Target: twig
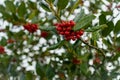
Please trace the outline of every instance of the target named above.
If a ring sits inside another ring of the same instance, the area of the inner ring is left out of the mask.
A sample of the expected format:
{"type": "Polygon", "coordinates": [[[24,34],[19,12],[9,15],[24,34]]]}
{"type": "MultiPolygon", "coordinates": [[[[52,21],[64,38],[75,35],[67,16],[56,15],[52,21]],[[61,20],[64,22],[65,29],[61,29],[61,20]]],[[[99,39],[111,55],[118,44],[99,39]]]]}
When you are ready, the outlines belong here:
{"type": "Polygon", "coordinates": [[[81,41],[88,46],[99,51],[99,53],[100,51],[103,56],[105,59],[105,53],[100,49],[99,48],[92,45],[86,42],[80,38],[81,41]]]}
{"type": "Polygon", "coordinates": [[[52,2],[51,4],[48,0],[45,1],[48,3],[51,10],[56,17],[58,21],[62,21],[61,20],[58,14],[60,13],[56,13],[58,12],[54,9],[52,2]]]}

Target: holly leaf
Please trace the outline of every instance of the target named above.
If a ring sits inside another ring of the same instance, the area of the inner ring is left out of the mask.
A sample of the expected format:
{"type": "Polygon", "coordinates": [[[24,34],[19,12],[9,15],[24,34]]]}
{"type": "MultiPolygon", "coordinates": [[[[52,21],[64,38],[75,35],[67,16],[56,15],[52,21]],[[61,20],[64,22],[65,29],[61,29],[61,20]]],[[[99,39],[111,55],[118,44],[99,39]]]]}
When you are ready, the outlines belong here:
{"type": "Polygon", "coordinates": [[[106,21],[106,16],[103,14],[102,13],[99,17],[99,25],[106,24],[107,20],[106,21]]]}
{"type": "Polygon", "coordinates": [[[9,0],[5,1],[6,9],[11,12],[14,13],[16,12],[16,8],[14,4],[13,5],[13,1],[7,1],[9,0]]]}
{"type": "Polygon", "coordinates": [[[51,11],[47,4],[46,4],[42,2],[41,1],[40,6],[46,11],[51,12],[51,11]]]}
{"type": "Polygon", "coordinates": [[[111,21],[107,23],[108,27],[105,27],[101,32],[103,37],[104,36],[105,37],[110,34],[110,33],[114,28],[114,23],[111,21]]]}
{"type": "Polygon", "coordinates": [[[66,8],[67,4],[68,4],[69,0],[58,0],[57,7],[61,10],[65,8],[66,8]]]}
{"type": "Polygon", "coordinates": [[[40,26],[40,29],[46,31],[51,31],[55,29],[55,27],[53,26],[45,27],[47,26],[40,26]]]}
{"type": "Polygon", "coordinates": [[[80,12],[81,13],[78,13],[74,20],[76,23],[80,21],[85,15],[83,8],[80,12]]]}
{"type": "Polygon", "coordinates": [[[60,47],[64,44],[64,41],[62,41],[49,47],[48,50],[52,50],[60,47]]]}
{"type": "Polygon", "coordinates": [[[101,29],[103,29],[109,27],[105,24],[98,26],[90,28],[91,29],[87,29],[84,31],[89,32],[93,32],[97,31],[101,29]]]}
{"type": "Polygon", "coordinates": [[[18,14],[20,17],[24,17],[25,13],[26,15],[27,10],[24,2],[21,2],[20,6],[18,8],[18,14]]]}
{"type": "Polygon", "coordinates": [[[116,34],[120,33],[120,20],[118,20],[116,24],[114,30],[115,35],[116,34]]]}
{"type": "Polygon", "coordinates": [[[88,27],[88,26],[92,21],[95,17],[94,15],[90,14],[85,16],[77,23],[76,24],[73,28],[74,31],[80,30],[80,29],[88,27]]]}

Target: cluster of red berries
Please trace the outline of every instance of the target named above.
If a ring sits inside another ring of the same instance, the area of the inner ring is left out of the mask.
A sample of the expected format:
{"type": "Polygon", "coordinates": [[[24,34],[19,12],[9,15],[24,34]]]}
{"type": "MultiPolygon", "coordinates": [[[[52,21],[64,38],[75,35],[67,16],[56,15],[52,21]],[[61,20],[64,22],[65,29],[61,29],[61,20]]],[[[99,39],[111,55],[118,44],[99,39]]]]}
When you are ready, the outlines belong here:
{"type": "Polygon", "coordinates": [[[28,30],[30,33],[33,33],[37,31],[38,29],[38,25],[36,24],[28,23],[24,25],[24,29],[28,30]]]}
{"type": "Polygon", "coordinates": [[[82,36],[80,35],[83,35],[84,31],[82,30],[77,31],[73,31],[72,28],[74,27],[75,23],[72,19],[71,21],[63,21],[60,23],[55,24],[57,30],[59,34],[60,34],[64,36],[66,40],[72,40],[70,39],[74,40],[78,39],[82,36]]]}
{"type": "Polygon", "coordinates": [[[0,46],[0,54],[4,54],[5,52],[5,50],[3,46],[0,46]]]}

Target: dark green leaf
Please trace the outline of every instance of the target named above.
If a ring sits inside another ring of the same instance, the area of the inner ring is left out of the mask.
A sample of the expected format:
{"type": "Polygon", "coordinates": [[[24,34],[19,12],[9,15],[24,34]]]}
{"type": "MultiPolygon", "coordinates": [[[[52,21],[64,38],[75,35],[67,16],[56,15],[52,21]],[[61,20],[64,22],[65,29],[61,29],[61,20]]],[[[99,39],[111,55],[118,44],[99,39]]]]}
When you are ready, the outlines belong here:
{"type": "Polygon", "coordinates": [[[20,80],[27,80],[25,78],[25,74],[23,73],[21,73],[20,78],[20,80]]]}
{"type": "Polygon", "coordinates": [[[55,73],[53,68],[49,65],[46,70],[46,75],[48,78],[48,79],[52,80],[53,76],[54,78],[55,73]]]}
{"type": "Polygon", "coordinates": [[[26,80],[33,80],[33,75],[29,70],[26,74],[26,80]]]}
{"type": "Polygon", "coordinates": [[[106,16],[102,14],[99,16],[99,25],[106,24],[107,20],[106,21],[106,16]]]}
{"type": "Polygon", "coordinates": [[[91,14],[89,15],[84,16],[77,24],[76,22],[76,24],[73,28],[74,31],[80,30],[80,29],[88,27],[87,25],[89,25],[95,17],[95,16],[91,14]]]}
{"type": "Polygon", "coordinates": [[[120,33],[120,20],[118,21],[117,22],[114,29],[114,33],[116,34],[120,33]]]}
{"type": "Polygon", "coordinates": [[[114,13],[112,11],[108,11],[106,12],[102,12],[103,15],[112,15],[114,13]]]}
{"type": "Polygon", "coordinates": [[[81,1],[82,0],[79,0],[75,1],[75,2],[70,11],[70,13],[73,13],[74,9],[76,9],[80,3],[81,1]]]}
{"type": "Polygon", "coordinates": [[[64,9],[64,7],[65,9],[67,5],[69,1],[70,0],[58,0],[58,1],[57,5],[60,10],[64,9]]]}
{"type": "Polygon", "coordinates": [[[40,29],[46,31],[51,31],[55,29],[55,27],[53,26],[45,27],[47,26],[40,26],[40,29]]]}
{"type": "Polygon", "coordinates": [[[115,41],[115,45],[119,47],[120,47],[120,37],[117,37],[115,41]]]}
{"type": "Polygon", "coordinates": [[[51,12],[51,10],[50,10],[48,5],[42,2],[41,1],[40,6],[46,11],[51,12]]]}
{"type": "Polygon", "coordinates": [[[64,41],[62,41],[49,47],[48,50],[52,50],[60,47],[64,44],[64,41]]]}
{"type": "Polygon", "coordinates": [[[7,20],[6,19],[9,21],[11,21],[12,16],[8,13],[3,5],[0,5],[0,13],[2,13],[2,14],[3,19],[7,20]]]}
{"type": "Polygon", "coordinates": [[[93,44],[94,45],[98,44],[96,42],[99,38],[99,34],[96,30],[96,32],[92,32],[92,36],[93,44]]]}
{"type": "Polygon", "coordinates": [[[51,3],[55,1],[56,0],[47,0],[51,3]]]}
{"type": "Polygon", "coordinates": [[[5,12],[5,7],[2,5],[0,5],[0,12],[3,13],[5,12]]]}
{"type": "Polygon", "coordinates": [[[35,2],[29,1],[28,2],[29,9],[30,8],[34,10],[38,9],[37,8],[37,4],[35,2]]]}
{"type": "Polygon", "coordinates": [[[89,32],[93,32],[97,31],[101,29],[103,29],[109,27],[105,24],[98,26],[90,28],[91,29],[87,29],[84,31],[89,32]]]}
{"type": "Polygon", "coordinates": [[[36,66],[36,72],[40,77],[44,77],[45,75],[45,71],[43,66],[41,66],[37,61],[36,66]]]}
{"type": "Polygon", "coordinates": [[[7,1],[9,0],[5,1],[5,3],[7,10],[13,13],[17,12],[16,11],[16,8],[14,4],[13,5],[13,1],[7,1]]]}
{"type": "Polygon", "coordinates": [[[86,75],[88,71],[88,67],[86,63],[84,63],[80,65],[80,69],[82,73],[82,74],[86,75]]]}
{"type": "Polygon", "coordinates": [[[0,41],[0,45],[5,46],[7,45],[7,41],[5,37],[2,37],[2,40],[0,41]]]}
{"type": "Polygon", "coordinates": [[[20,17],[24,17],[24,16],[27,12],[27,10],[24,2],[21,2],[20,6],[18,8],[18,14],[20,17]]]}
{"type": "Polygon", "coordinates": [[[34,10],[30,13],[29,17],[30,21],[32,19],[36,16],[37,12],[38,11],[34,10]]]}
{"type": "Polygon", "coordinates": [[[114,28],[114,23],[111,21],[107,23],[108,27],[104,28],[101,33],[102,33],[102,36],[106,37],[106,36],[110,34],[110,33],[114,28]]]}
{"type": "Polygon", "coordinates": [[[81,13],[78,13],[74,20],[76,23],[80,21],[85,15],[83,8],[80,12],[81,13]]]}

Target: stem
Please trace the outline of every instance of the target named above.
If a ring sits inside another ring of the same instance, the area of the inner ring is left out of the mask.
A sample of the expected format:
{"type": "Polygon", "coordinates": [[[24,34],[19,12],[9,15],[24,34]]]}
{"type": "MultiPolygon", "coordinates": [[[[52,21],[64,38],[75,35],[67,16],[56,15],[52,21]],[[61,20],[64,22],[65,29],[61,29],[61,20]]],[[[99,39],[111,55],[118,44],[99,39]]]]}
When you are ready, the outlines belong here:
{"type": "Polygon", "coordinates": [[[61,20],[59,16],[59,12],[58,14],[57,12],[54,8],[52,3],[51,3],[47,0],[46,1],[49,5],[50,8],[52,12],[56,17],[58,21],[62,21],[61,20]]]}
{"type": "Polygon", "coordinates": [[[101,53],[104,57],[105,59],[105,53],[100,49],[99,48],[92,45],[86,42],[80,38],[81,41],[88,46],[97,50],[100,52],[101,52],[101,53]]]}

